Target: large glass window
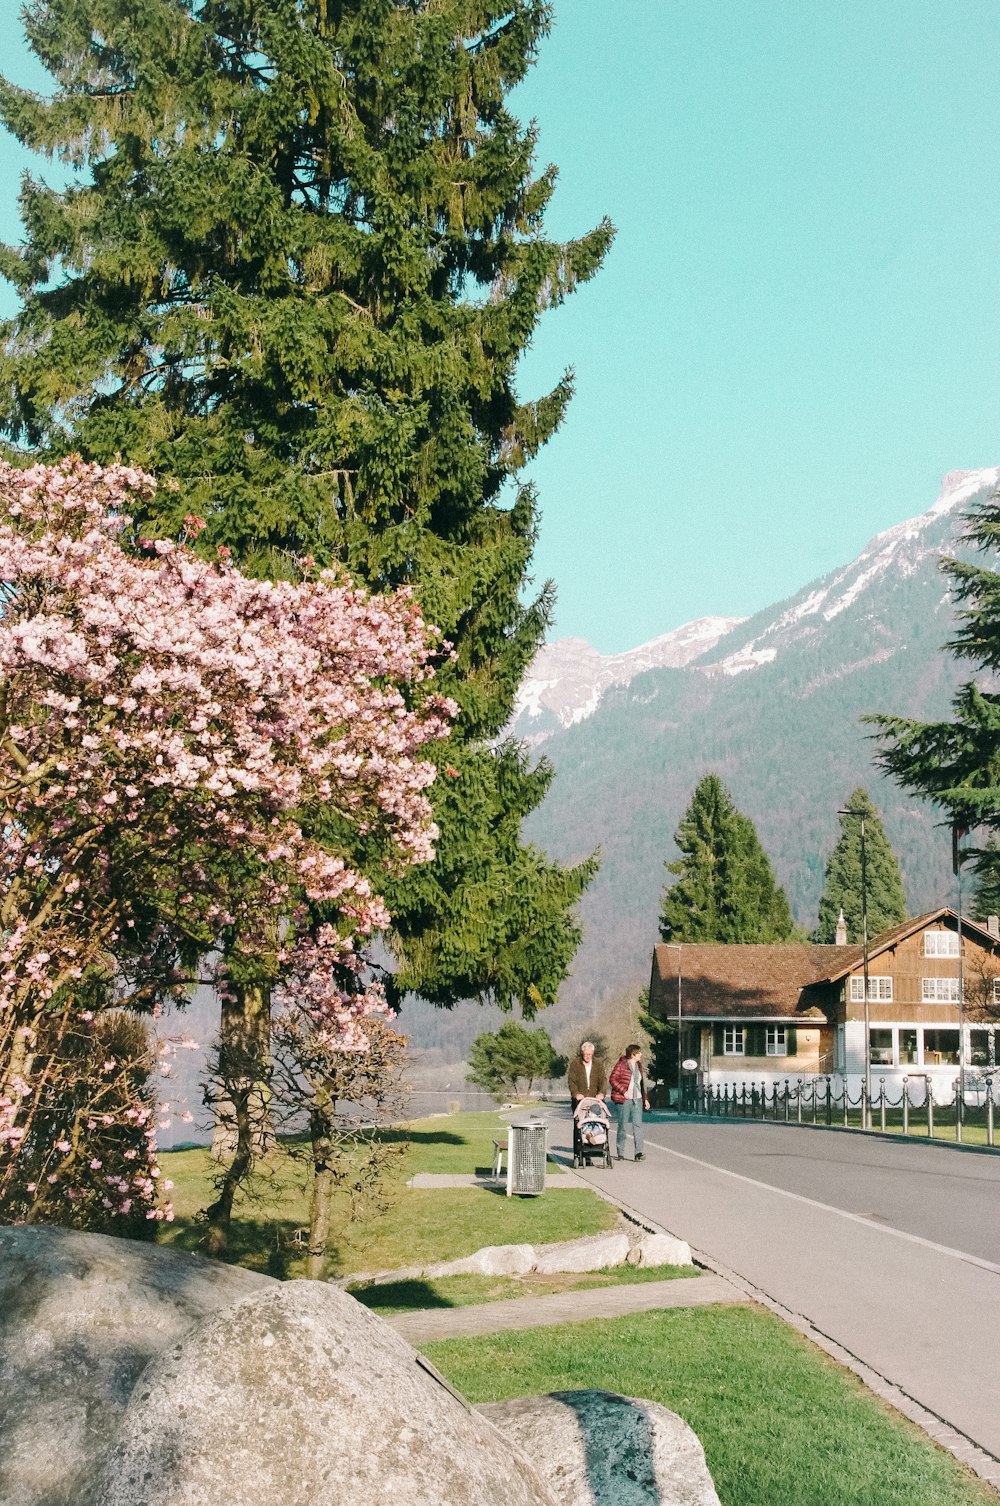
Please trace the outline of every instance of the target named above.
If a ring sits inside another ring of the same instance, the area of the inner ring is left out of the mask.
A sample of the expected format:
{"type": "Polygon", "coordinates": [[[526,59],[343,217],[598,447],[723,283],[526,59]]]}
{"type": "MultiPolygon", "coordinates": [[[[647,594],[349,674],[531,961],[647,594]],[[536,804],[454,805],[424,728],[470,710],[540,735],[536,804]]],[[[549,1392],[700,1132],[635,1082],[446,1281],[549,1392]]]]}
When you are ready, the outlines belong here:
{"type": "Polygon", "coordinates": [[[891,1066],[893,1062],[893,1030],[883,1028],[870,1030],[870,1061],[872,1065],[883,1066],[891,1066]]]}
{"type": "Polygon", "coordinates": [[[983,1028],[974,1028],[969,1031],[970,1043],[970,1061],[973,1066],[987,1068],[992,1068],[996,1066],[996,1033],[993,1029],[983,1028]]]}
{"type": "Polygon", "coordinates": [[[959,953],[959,940],[957,932],[948,930],[929,930],[924,933],[924,955],[928,957],[957,957],[959,953]]]}
{"type": "Polygon", "coordinates": [[[743,1027],[725,1027],[723,1034],[723,1055],[745,1055],[745,1032],[743,1027]]]}
{"type": "Polygon", "coordinates": [[[921,998],[923,1002],[952,1002],[957,1003],[959,999],[959,981],[957,977],[946,977],[942,978],[921,978],[921,998]]]}
{"type": "Polygon", "coordinates": [[[766,1055],[771,1056],[784,1056],[788,1053],[787,1032],[786,1027],[766,1027],[766,1055]]]}
{"type": "Polygon", "coordinates": [[[899,1033],[899,1065],[918,1065],[918,1033],[916,1029],[910,1028],[900,1028],[899,1033]]]}
{"type": "Polygon", "coordinates": [[[958,1044],[959,1040],[958,1028],[924,1029],[924,1066],[957,1065],[959,1060],[958,1044]]]}
{"type": "MultiPolygon", "coordinates": [[[[891,1002],[893,998],[893,980],[891,976],[883,976],[869,975],[868,984],[868,1002],[891,1002]]],[[[850,996],[852,1001],[864,1001],[864,979],[863,975],[850,977],[850,996]]]]}

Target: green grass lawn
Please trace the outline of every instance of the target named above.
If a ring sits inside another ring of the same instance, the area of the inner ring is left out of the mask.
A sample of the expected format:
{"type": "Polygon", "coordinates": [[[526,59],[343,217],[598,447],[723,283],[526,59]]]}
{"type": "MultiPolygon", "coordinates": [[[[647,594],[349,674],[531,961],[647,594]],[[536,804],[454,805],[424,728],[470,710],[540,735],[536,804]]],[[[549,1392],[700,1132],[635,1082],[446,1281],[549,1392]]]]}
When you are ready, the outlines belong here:
{"type": "Polygon", "coordinates": [[[601,1388],[658,1401],[684,1417],[700,1436],[723,1506],[987,1506],[997,1506],[998,1495],[874,1397],[857,1381],[775,1316],[754,1308],[724,1306],[648,1313],[607,1321],[564,1325],[423,1345],[430,1360],[474,1403],[555,1391],[601,1388]]]}
{"type": "Polygon", "coordinates": [[[522,1276],[494,1277],[470,1274],[427,1280],[418,1280],[351,1286],[347,1290],[366,1306],[384,1315],[429,1308],[448,1308],[583,1289],[697,1277],[702,1273],[694,1266],[641,1267],[627,1265],[591,1273],[567,1273],[550,1277],[531,1273],[522,1276]]]}
{"type": "MultiPolygon", "coordinates": [[[[489,1244],[547,1243],[605,1231],[616,1223],[616,1210],[587,1189],[568,1189],[536,1198],[510,1198],[482,1188],[410,1189],[404,1182],[417,1172],[471,1171],[492,1162],[492,1139],[506,1132],[506,1124],[494,1113],[444,1116],[418,1122],[394,1136],[407,1147],[386,1180],[386,1207],[352,1218],[345,1196],[338,1201],[339,1219],[329,1257],[328,1275],[335,1276],[459,1258],[489,1244]]],[[[309,1217],[306,1166],[281,1147],[267,1161],[257,1189],[237,1199],[228,1260],[284,1279],[304,1275],[305,1255],[302,1238],[309,1217]]],[[[190,1250],[201,1250],[205,1227],[195,1217],[211,1200],[214,1166],[206,1149],[171,1152],[161,1157],[165,1175],[174,1182],[175,1223],[162,1228],[162,1242],[190,1250]]]]}

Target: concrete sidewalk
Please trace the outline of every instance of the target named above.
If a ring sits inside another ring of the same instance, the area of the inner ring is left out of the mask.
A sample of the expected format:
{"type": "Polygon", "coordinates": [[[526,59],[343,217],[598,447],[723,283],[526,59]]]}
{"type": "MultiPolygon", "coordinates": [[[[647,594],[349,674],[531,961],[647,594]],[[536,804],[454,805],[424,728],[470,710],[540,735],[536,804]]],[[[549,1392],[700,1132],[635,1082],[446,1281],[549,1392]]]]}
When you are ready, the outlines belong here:
{"type": "MultiPolygon", "coordinates": [[[[898,1152],[854,1137],[833,1143],[828,1138],[774,1126],[656,1123],[648,1125],[645,1163],[619,1163],[613,1177],[584,1171],[571,1173],[634,1216],[656,1220],[690,1243],[696,1257],[786,1318],[989,1482],[1000,1484],[1000,1263],[906,1228],[904,1210],[932,1201],[943,1162],[933,1148],[907,1147],[904,1166],[898,1152]],[[727,1165],[741,1146],[752,1159],[727,1165]],[[873,1170],[866,1162],[888,1159],[892,1164],[873,1170]]],[[[966,1196],[984,1224],[995,1216],[994,1200],[984,1195],[982,1159],[955,1158],[956,1175],[940,1198],[966,1196]]],[[[955,1243],[976,1218],[952,1213],[955,1243]]]]}
{"type": "Polygon", "coordinates": [[[386,1317],[386,1321],[409,1342],[415,1345],[436,1340],[597,1319],[611,1319],[633,1313],[672,1308],[746,1302],[748,1298],[720,1275],[707,1274],[697,1278],[685,1278],[607,1287],[576,1289],[567,1292],[451,1308],[426,1309],[386,1317]]]}

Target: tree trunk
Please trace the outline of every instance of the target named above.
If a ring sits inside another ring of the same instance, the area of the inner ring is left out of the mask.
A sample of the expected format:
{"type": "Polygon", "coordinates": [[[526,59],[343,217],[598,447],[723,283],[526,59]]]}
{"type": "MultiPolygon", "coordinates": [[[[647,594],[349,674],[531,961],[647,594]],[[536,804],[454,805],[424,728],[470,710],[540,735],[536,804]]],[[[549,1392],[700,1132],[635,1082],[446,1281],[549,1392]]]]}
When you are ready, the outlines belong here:
{"type": "Polygon", "coordinates": [[[209,1227],[207,1250],[215,1256],[227,1248],[236,1191],[252,1170],[256,1159],[273,1147],[274,1139],[270,1113],[270,990],[264,985],[254,984],[234,988],[234,997],[222,1002],[215,1102],[216,1122],[211,1155],[225,1168],[218,1182],[219,1196],[206,1212],[209,1227]]]}
{"type": "Polygon", "coordinates": [[[320,1281],[324,1276],[331,1221],[334,1177],[331,1161],[333,1146],[326,1114],[321,1110],[314,1109],[311,1114],[311,1126],[313,1169],[313,1186],[311,1196],[307,1278],[320,1281]]]}
{"type": "Polygon", "coordinates": [[[254,1088],[249,1087],[233,1091],[232,1108],[236,1134],[236,1152],[226,1168],[219,1185],[219,1198],[207,1209],[208,1233],[205,1247],[210,1255],[217,1256],[223,1253],[228,1246],[233,1205],[236,1192],[253,1166],[253,1125],[249,1104],[254,1088]]]}
{"type": "Polygon", "coordinates": [[[222,1001],[212,1156],[217,1162],[225,1163],[249,1152],[251,1160],[273,1148],[274,1136],[270,1110],[270,988],[258,984],[233,987],[234,997],[222,1001]],[[240,1096],[245,1099],[240,1112],[236,1105],[240,1096]]]}

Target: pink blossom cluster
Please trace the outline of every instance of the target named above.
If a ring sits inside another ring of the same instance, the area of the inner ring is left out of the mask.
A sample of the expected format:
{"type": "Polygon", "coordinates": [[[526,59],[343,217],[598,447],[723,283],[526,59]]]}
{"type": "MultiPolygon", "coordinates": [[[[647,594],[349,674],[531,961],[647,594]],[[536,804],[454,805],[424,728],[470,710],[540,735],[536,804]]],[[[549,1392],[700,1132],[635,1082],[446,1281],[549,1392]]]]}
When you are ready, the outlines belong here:
{"type": "MultiPolygon", "coordinates": [[[[343,984],[360,970],[359,942],[389,922],[383,902],[350,858],[352,832],[386,863],[426,861],[437,836],[426,794],[434,769],[419,753],[428,741],[446,736],[456,707],[429,688],[441,642],[406,591],[374,597],[327,572],[305,583],[251,580],[223,560],[211,564],[171,541],[131,543],[129,505],[155,485],[149,476],[121,464],[104,469],[75,460],[20,471],[0,464],[0,786],[4,831],[0,898],[0,1152],[10,1163],[23,1145],[40,1060],[30,1042],[43,1021],[74,1015],[76,1029],[92,1011],[93,977],[113,978],[134,1005],[183,994],[190,978],[178,958],[218,950],[270,957],[287,973],[286,996],[301,999],[308,1017],[347,1049],[362,1044],[357,1023],[377,1002],[343,984]],[[330,923],[309,934],[306,900],[320,906],[330,923]],[[275,919],[295,916],[284,945],[276,944],[275,919]]],[[[152,1137],[146,1179],[156,1180],[152,1137]]],[[[133,1196],[116,1185],[107,1196],[133,1196]]]]}

